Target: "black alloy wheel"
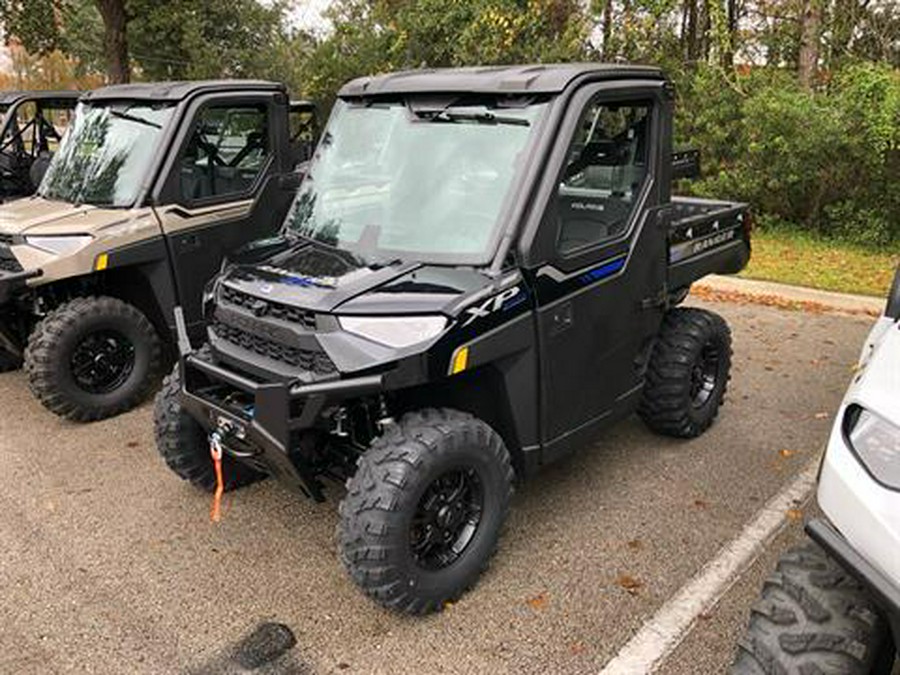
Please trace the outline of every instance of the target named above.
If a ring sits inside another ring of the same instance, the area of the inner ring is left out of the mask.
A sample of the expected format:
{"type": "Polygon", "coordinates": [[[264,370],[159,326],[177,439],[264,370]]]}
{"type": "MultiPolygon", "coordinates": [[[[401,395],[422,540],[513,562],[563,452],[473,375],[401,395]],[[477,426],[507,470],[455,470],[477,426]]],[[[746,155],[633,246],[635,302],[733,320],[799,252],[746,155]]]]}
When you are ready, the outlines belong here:
{"type": "Polygon", "coordinates": [[[696,408],[700,408],[706,404],[715,390],[721,375],[722,366],[721,351],[717,343],[707,343],[702,349],[692,368],[691,379],[691,390],[690,394],[692,405],[696,408]]]}
{"type": "Polygon", "coordinates": [[[103,329],[88,334],[75,346],[70,359],[70,367],[74,381],[83,390],[92,394],[105,394],[116,389],[127,380],[133,370],[135,361],[135,349],[133,343],[122,333],[109,329],[103,329]]]}
{"type": "Polygon", "coordinates": [[[482,484],[474,467],[448,471],[429,484],[420,500],[410,528],[410,545],[413,557],[419,566],[428,570],[439,570],[453,564],[464,552],[472,540],[481,521],[484,501],[482,484]]]}

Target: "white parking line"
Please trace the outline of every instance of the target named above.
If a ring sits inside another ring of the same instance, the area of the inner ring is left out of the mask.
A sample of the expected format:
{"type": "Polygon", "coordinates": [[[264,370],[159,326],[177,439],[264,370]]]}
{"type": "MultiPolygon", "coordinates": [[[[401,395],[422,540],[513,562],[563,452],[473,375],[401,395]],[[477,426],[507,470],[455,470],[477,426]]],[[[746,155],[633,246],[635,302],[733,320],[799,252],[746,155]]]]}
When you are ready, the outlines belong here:
{"type": "Polygon", "coordinates": [[[785,526],[787,511],[801,503],[809,496],[815,483],[819,463],[817,459],[809,464],[786,488],[770,500],[745,527],[739,536],[723,547],[715,558],[706,563],[702,569],[658,610],[601,671],[601,675],[637,675],[653,672],[659,665],[681,642],[699,616],[710,610],[785,526]]]}

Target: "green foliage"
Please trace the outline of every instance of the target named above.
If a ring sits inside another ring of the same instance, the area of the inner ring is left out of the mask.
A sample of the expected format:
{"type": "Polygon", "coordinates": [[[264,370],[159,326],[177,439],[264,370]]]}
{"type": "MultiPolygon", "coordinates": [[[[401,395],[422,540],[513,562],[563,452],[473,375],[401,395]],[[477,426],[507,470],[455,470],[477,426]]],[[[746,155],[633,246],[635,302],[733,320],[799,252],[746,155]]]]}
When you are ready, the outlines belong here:
{"type": "MultiPolygon", "coordinates": [[[[289,8],[301,0],[125,0],[129,18],[127,32],[135,80],[255,76],[285,81],[296,95],[315,98],[325,114],[341,84],[357,76],[410,68],[580,60],[623,60],[661,65],[674,80],[678,92],[677,139],[702,151],[705,178],[688,188],[708,196],[750,201],[763,223],[791,223],[797,229],[874,246],[900,247],[900,69],[900,2],[846,0],[776,0],[759,4],[736,0],[472,0],[333,0],[328,11],[332,30],[316,37],[289,27],[289,8]],[[800,87],[797,72],[801,40],[810,5],[815,7],[822,25],[812,31],[818,52],[809,88],[800,87]]],[[[105,72],[107,61],[97,0],[0,0],[0,16],[7,38],[14,36],[32,53],[45,53],[57,48],[76,58],[85,74],[105,72]]]]}
{"type": "Polygon", "coordinates": [[[273,70],[273,54],[284,40],[285,34],[283,2],[264,5],[254,0],[169,0],[163,3],[153,0],[129,0],[129,9],[133,16],[129,30],[133,57],[146,79],[197,79],[221,77],[257,77],[273,70]]]}
{"type": "Polygon", "coordinates": [[[27,51],[38,54],[46,54],[60,47],[60,31],[55,15],[55,0],[0,0],[0,22],[7,40],[14,35],[27,51]]]}
{"type": "Polygon", "coordinates": [[[353,77],[406,68],[511,63],[569,61],[584,58],[589,54],[588,40],[589,22],[576,0],[412,0],[405,2],[394,0],[338,0],[328,11],[334,27],[333,33],[312,50],[300,74],[303,91],[328,106],[340,84],[353,77]]]}
{"type": "Polygon", "coordinates": [[[684,140],[701,148],[706,161],[705,179],[693,187],[699,194],[746,199],[759,212],[810,231],[873,246],[888,246],[900,243],[900,72],[883,65],[864,64],[849,66],[835,73],[829,85],[818,92],[805,91],[783,72],[761,69],[732,83],[713,73],[699,73],[691,88],[682,94],[681,109],[693,112],[680,130],[684,140]]]}

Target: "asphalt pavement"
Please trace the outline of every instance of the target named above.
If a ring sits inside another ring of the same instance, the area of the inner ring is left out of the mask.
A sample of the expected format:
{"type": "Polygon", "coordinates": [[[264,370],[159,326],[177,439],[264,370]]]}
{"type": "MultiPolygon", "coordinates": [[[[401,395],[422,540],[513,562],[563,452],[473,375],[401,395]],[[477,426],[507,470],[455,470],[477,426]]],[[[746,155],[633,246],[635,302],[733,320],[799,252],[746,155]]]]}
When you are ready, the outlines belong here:
{"type": "MultiPolygon", "coordinates": [[[[208,521],[209,499],[172,475],[155,454],[149,404],[119,418],[82,426],[58,420],[32,399],[22,373],[0,375],[0,657],[0,673],[247,673],[240,643],[263,622],[278,622],[292,630],[297,645],[256,673],[597,673],[644,623],[820,451],[872,318],[789,311],[749,304],[708,303],[728,319],[734,334],[734,367],[727,402],[711,431],[689,443],[656,437],[631,418],[575,455],[519,487],[499,552],[478,586],[441,614],[424,618],[401,617],[380,609],[359,593],[339,565],[334,538],[340,488],[331,489],[328,503],[314,504],[269,480],[226,497],[224,520],[216,526],[208,521]]],[[[659,673],[720,673],[725,668],[760,582],[782,549],[803,537],[795,514],[787,529],[660,666],[659,673]]]]}

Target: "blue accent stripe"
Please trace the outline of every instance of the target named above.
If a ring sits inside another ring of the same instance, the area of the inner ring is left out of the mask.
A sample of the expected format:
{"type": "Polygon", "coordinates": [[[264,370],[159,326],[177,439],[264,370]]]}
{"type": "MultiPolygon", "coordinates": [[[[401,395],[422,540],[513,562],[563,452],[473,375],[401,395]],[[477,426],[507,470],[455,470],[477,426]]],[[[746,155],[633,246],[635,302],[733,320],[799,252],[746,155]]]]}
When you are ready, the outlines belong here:
{"type": "Polygon", "coordinates": [[[611,276],[622,269],[625,266],[626,256],[622,256],[608,261],[580,275],[579,280],[585,284],[589,284],[611,276]]]}

